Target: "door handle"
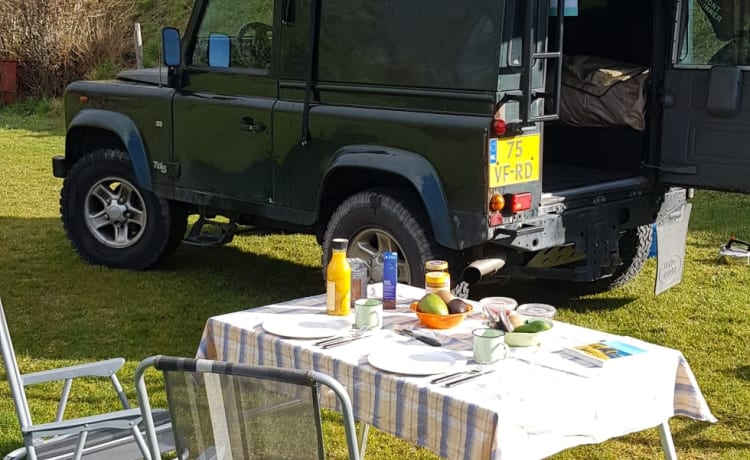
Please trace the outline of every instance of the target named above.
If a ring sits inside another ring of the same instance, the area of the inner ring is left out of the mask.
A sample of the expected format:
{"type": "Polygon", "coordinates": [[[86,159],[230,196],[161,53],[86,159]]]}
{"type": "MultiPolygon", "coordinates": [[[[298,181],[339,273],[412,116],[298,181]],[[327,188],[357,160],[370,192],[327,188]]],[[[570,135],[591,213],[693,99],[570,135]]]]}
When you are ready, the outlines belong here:
{"type": "Polygon", "coordinates": [[[241,130],[250,132],[261,133],[265,131],[266,127],[262,122],[255,122],[253,117],[242,117],[240,124],[238,125],[241,130]]]}

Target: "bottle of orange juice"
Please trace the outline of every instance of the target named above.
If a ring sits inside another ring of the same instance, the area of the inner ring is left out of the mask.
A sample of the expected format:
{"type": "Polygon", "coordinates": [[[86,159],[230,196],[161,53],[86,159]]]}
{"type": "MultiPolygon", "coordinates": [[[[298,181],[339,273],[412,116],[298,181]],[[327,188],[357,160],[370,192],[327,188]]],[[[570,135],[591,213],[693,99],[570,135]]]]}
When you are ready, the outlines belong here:
{"type": "Polygon", "coordinates": [[[332,239],[332,254],[326,270],[327,284],[326,288],[327,298],[326,304],[328,315],[344,316],[349,315],[350,311],[351,285],[351,266],[347,260],[346,255],[348,240],[341,238],[332,239]]]}

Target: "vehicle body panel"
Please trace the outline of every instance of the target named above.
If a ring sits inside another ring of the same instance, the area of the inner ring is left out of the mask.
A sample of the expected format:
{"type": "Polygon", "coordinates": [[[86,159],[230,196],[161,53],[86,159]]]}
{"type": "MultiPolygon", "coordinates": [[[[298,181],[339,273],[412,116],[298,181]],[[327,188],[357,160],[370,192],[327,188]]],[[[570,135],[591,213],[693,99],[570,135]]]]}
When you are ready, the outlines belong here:
{"type": "MultiPolygon", "coordinates": [[[[317,209],[323,187],[330,186],[336,189],[337,183],[327,184],[325,178],[336,177],[333,170],[348,165],[353,167],[352,157],[342,164],[339,154],[358,155],[361,150],[355,146],[366,140],[383,143],[370,145],[360,167],[400,175],[408,183],[413,184],[425,202],[443,208],[475,213],[479,220],[484,213],[486,182],[481,161],[471,166],[466,164],[466,154],[482,158],[484,153],[485,131],[490,119],[484,117],[460,116],[334,106],[317,106],[310,111],[311,142],[303,147],[298,141],[302,106],[298,103],[279,102],[274,111],[275,135],[274,139],[275,163],[278,169],[274,201],[281,206],[312,211],[317,209]],[[420,171],[413,159],[413,155],[421,156],[424,171],[420,171]],[[376,154],[384,155],[383,160],[373,161],[376,154]],[[443,194],[431,195],[447,186],[443,194]],[[434,186],[424,180],[437,182],[434,186]]],[[[461,229],[439,232],[441,244],[451,247],[476,244],[486,238],[486,232],[469,234],[461,229]],[[455,231],[460,244],[451,236],[455,231]]],[[[428,207],[427,212],[430,217],[443,214],[443,210],[428,207]]],[[[436,224],[440,219],[430,219],[436,224]]],[[[446,223],[454,221],[450,217],[446,223]]]]}
{"type": "Polygon", "coordinates": [[[666,72],[665,91],[673,100],[672,104],[664,109],[664,134],[661,155],[661,179],[664,183],[702,188],[744,192],[750,192],[750,76],[748,69],[741,72],[746,75],[741,87],[741,96],[736,113],[726,116],[712,114],[707,105],[711,75],[711,70],[687,69],[676,69],[666,72]]]}
{"type": "Polygon", "coordinates": [[[74,82],[67,88],[65,96],[65,113],[67,129],[66,148],[66,157],[71,165],[82,152],[86,136],[94,130],[110,132],[127,150],[136,168],[136,174],[141,186],[149,189],[158,184],[173,184],[172,177],[154,166],[154,162],[169,163],[173,161],[172,150],[172,119],[171,100],[175,90],[171,88],[117,81],[103,81],[99,82],[74,82]],[[81,101],[81,97],[87,98],[85,103],[81,101]]]}
{"type": "Polygon", "coordinates": [[[750,193],[750,57],[746,43],[747,31],[749,27],[746,2],[735,2],[737,8],[730,2],[703,2],[696,0],[677,0],[674,4],[674,16],[678,18],[673,32],[669,65],[664,77],[663,94],[663,120],[660,162],[661,181],[667,184],[750,193]]]}
{"type": "Polygon", "coordinates": [[[548,13],[549,2],[501,0],[407,2],[281,0],[260,2],[266,35],[242,17],[206,14],[212,0],[197,0],[182,42],[180,64],[168,69],[145,69],[123,72],[118,81],[71,84],[66,94],[67,141],[66,166],[71,164],[91,146],[117,141],[128,151],[140,186],[163,197],[238,217],[243,223],[264,220],[277,227],[322,234],[333,211],[349,197],[366,189],[406,195],[420,204],[433,240],[468,261],[507,252],[506,274],[587,281],[611,275],[620,262],[618,240],[625,232],[651,224],[662,216],[665,203],[680,205],[688,199],[685,190],[670,191],[669,184],[750,192],[750,128],[750,79],[744,78],[747,66],[716,70],[710,66],[688,68],[668,59],[670,44],[680,47],[681,24],[672,15],[688,0],[634,1],[643,10],[647,29],[630,43],[619,32],[639,29],[619,19],[632,7],[610,0],[586,6],[569,29],[576,51],[615,51],[606,57],[656,66],[649,93],[649,125],[646,132],[600,130],[596,136],[571,130],[561,137],[546,136],[560,84],[549,80],[562,66],[563,36],[548,13]],[[490,200],[522,194],[531,194],[529,208],[490,212],[490,200]],[[571,186],[551,187],[545,176],[557,158],[571,168],[571,186]],[[247,65],[247,29],[256,47],[260,36],[271,41],[262,64],[247,65]],[[579,265],[559,268],[537,257],[545,251],[568,254],[579,265]],[[612,173],[581,182],[574,171],[592,170],[589,160],[612,173]],[[227,45],[227,64],[211,60],[212,38],[227,45]],[[606,31],[605,20],[616,26],[617,41],[589,39],[606,31]],[[544,139],[561,139],[564,155],[553,159],[553,145],[544,139]],[[211,21],[231,21],[225,30],[213,30],[211,21]],[[576,35],[585,25],[590,35],[576,35]],[[495,131],[496,120],[508,128],[495,131]]]}

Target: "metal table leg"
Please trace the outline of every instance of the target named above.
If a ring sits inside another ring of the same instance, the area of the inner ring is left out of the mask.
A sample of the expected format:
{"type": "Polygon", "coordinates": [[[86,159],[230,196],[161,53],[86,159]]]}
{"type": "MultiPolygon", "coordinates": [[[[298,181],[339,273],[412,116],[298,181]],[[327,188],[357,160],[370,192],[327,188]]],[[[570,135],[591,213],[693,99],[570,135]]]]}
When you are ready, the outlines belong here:
{"type": "Polygon", "coordinates": [[[358,435],[358,441],[360,452],[359,451],[360,456],[360,460],[364,460],[365,456],[366,449],[367,443],[367,438],[369,430],[369,424],[361,423],[358,435]]]}
{"type": "Polygon", "coordinates": [[[660,435],[662,447],[664,454],[665,460],[677,460],[677,456],[668,422],[668,420],[658,425],[658,430],[660,435]]]}

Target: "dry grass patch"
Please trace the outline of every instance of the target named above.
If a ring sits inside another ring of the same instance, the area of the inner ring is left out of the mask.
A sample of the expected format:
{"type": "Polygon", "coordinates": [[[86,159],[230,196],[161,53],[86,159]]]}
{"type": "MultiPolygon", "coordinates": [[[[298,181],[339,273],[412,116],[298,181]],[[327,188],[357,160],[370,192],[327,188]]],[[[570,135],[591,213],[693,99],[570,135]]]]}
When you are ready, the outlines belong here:
{"type": "Polygon", "coordinates": [[[122,63],[133,53],[132,26],[135,13],[134,0],[3,0],[3,5],[0,9],[0,53],[17,58],[19,62],[18,80],[21,94],[52,97],[61,95],[69,82],[87,77],[96,69],[109,63],[122,63]]]}

